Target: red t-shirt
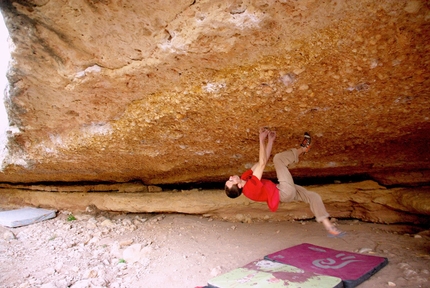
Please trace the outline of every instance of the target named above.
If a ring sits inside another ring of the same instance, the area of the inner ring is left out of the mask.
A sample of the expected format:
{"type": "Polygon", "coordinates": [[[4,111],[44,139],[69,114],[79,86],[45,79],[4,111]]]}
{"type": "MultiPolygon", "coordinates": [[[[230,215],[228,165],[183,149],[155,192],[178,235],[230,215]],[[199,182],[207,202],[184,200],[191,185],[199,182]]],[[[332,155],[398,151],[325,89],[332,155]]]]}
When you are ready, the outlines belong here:
{"type": "Polygon", "coordinates": [[[280,200],[278,187],[277,189],[276,184],[269,180],[263,179],[259,180],[256,176],[253,175],[253,171],[250,169],[241,174],[241,179],[247,181],[242,191],[245,196],[250,199],[254,201],[263,202],[267,202],[268,205],[271,211],[274,212],[277,210],[280,200]]]}

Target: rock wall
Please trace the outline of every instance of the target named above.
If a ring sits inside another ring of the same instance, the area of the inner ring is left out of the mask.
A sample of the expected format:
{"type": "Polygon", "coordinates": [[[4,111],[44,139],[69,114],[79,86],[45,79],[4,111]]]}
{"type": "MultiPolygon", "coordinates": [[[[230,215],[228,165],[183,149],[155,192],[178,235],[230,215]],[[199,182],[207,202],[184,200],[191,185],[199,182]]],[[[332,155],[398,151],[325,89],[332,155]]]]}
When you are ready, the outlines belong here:
{"type": "MultiPolygon", "coordinates": [[[[76,212],[95,211],[107,211],[141,213],[174,213],[197,214],[224,219],[230,221],[250,222],[255,221],[277,221],[310,219],[314,218],[308,204],[301,202],[280,203],[278,210],[274,213],[269,210],[266,203],[259,203],[251,201],[244,196],[233,199],[227,198],[223,190],[210,190],[198,189],[175,191],[160,191],[144,192],[140,189],[131,189],[130,185],[118,185],[115,190],[108,193],[95,190],[91,192],[78,192],[77,187],[69,192],[49,192],[35,187],[31,190],[5,188],[1,190],[0,206],[12,208],[28,205],[76,212]]],[[[423,225],[429,225],[430,206],[429,187],[421,188],[396,188],[388,189],[372,181],[353,183],[306,186],[306,188],[320,194],[331,217],[359,219],[363,221],[379,223],[403,223],[423,225]]]]}
{"type": "MultiPolygon", "coordinates": [[[[295,177],[314,177],[364,175],[386,185],[422,185],[430,182],[429,155],[430,126],[429,115],[430,9],[428,1],[370,0],[292,1],[288,0],[200,1],[189,0],[171,1],[51,1],[47,0],[21,1],[3,0],[0,4],[14,47],[8,78],[10,83],[5,95],[10,122],[7,147],[2,151],[1,183],[67,182],[127,182],[137,180],[147,185],[223,181],[228,175],[242,172],[257,160],[258,147],[257,134],[258,126],[267,126],[278,131],[273,153],[298,145],[305,130],[314,136],[313,148],[292,171],[295,177]]],[[[269,165],[266,176],[275,177],[273,166],[269,165]]]]}
{"type": "Polygon", "coordinates": [[[425,175],[418,182],[428,182],[429,98],[429,7],[426,1],[178,1],[172,3],[164,1],[78,1],[59,3],[53,1],[2,1],[1,8],[15,46],[9,77],[10,85],[6,98],[12,128],[0,178],[4,182],[73,181],[125,181],[140,179],[149,184],[220,180],[229,174],[242,171],[256,159],[256,133],[258,126],[265,125],[277,130],[279,135],[274,150],[278,152],[298,143],[304,130],[309,130],[315,137],[314,149],[296,171],[296,175],[328,175],[365,173],[383,175],[408,171],[425,175]]]}

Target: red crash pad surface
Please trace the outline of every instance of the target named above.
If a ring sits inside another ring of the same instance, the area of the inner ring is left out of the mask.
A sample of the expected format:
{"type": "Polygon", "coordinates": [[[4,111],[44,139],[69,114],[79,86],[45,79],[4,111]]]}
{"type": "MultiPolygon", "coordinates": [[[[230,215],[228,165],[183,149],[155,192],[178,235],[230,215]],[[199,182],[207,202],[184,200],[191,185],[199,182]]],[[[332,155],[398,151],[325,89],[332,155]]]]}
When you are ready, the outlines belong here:
{"type": "Polygon", "coordinates": [[[338,277],[342,279],[345,287],[355,287],[370,277],[375,273],[387,265],[388,261],[385,257],[366,255],[327,248],[306,243],[303,243],[265,256],[266,259],[297,267],[306,271],[317,273],[317,274],[338,277]]]}

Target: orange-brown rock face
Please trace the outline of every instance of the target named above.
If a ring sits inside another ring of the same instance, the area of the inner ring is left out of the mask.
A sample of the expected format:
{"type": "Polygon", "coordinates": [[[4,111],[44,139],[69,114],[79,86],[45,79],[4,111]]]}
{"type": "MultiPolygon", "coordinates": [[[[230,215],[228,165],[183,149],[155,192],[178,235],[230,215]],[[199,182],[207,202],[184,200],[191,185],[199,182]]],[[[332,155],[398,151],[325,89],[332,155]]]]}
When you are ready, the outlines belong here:
{"type": "MultiPolygon", "coordinates": [[[[429,182],[430,101],[430,9],[428,1],[370,0],[291,1],[287,0],[221,1],[206,0],[154,1],[20,1],[4,0],[0,6],[15,47],[9,75],[10,86],[5,98],[12,127],[0,177],[0,182],[78,181],[127,181],[140,179],[147,184],[220,181],[230,174],[242,172],[258,158],[258,126],[267,126],[278,131],[273,153],[298,145],[305,130],[314,136],[313,148],[292,172],[297,176],[318,176],[367,174],[392,184],[429,182]]],[[[267,175],[273,177],[273,166],[269,166],[267,175]]]]}

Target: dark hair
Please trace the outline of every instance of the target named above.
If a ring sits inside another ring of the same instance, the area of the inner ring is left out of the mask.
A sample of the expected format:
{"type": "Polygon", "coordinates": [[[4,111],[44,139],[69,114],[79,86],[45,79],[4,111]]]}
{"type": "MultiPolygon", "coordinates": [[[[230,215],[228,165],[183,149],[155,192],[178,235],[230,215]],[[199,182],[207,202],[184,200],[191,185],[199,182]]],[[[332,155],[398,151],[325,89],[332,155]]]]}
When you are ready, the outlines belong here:
{"type": "Polygon", "coordinates": [[[237,184],[233,184],[231,188],[228,188],[226,184],[225,186],[225,190],[226,194],[229,198],[235,198],[239,197],[242,193],[242,188],[239,188],[237,184]]]}

